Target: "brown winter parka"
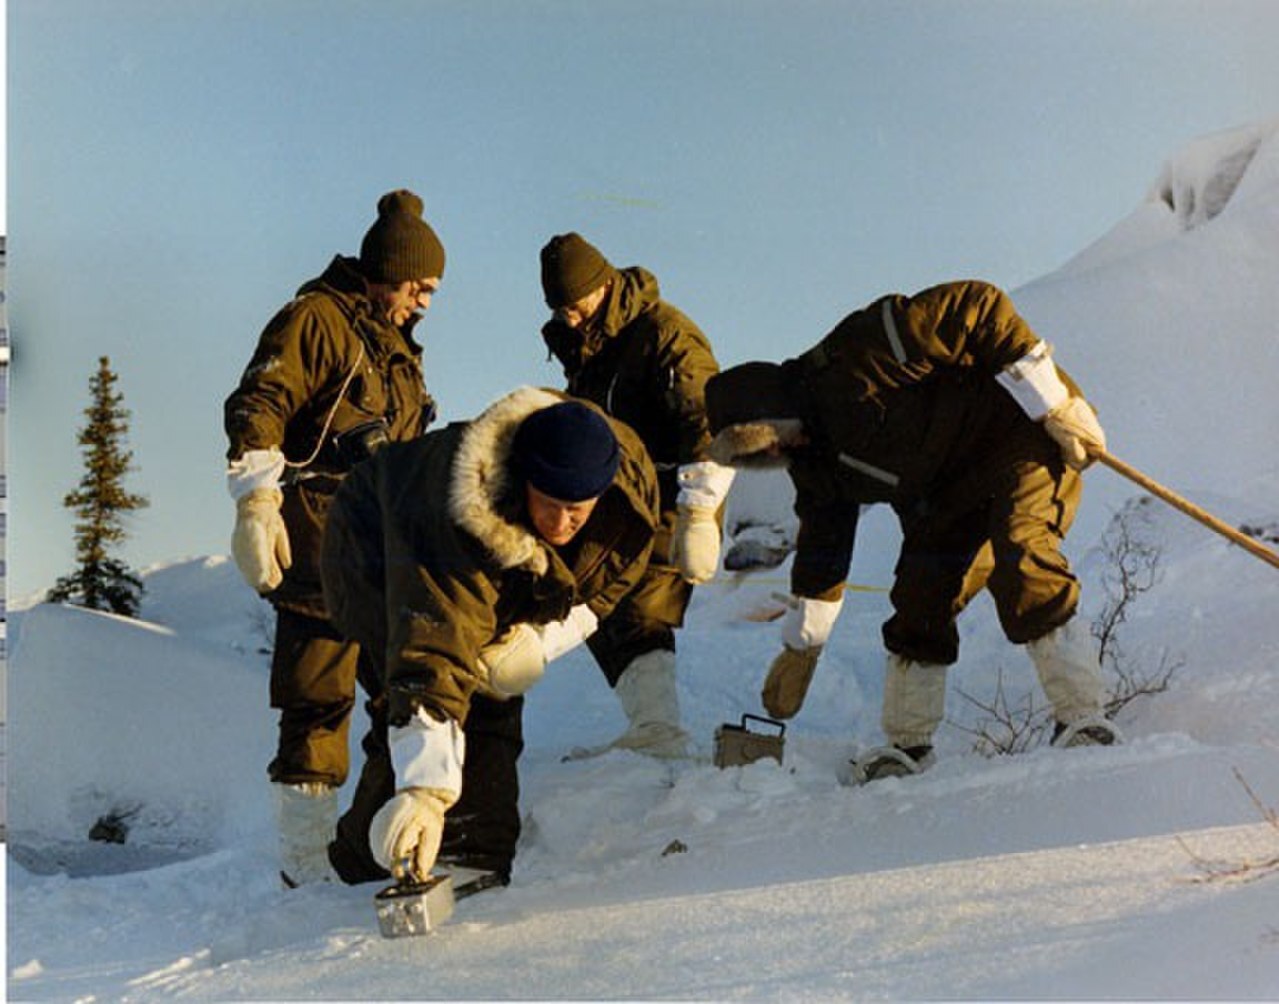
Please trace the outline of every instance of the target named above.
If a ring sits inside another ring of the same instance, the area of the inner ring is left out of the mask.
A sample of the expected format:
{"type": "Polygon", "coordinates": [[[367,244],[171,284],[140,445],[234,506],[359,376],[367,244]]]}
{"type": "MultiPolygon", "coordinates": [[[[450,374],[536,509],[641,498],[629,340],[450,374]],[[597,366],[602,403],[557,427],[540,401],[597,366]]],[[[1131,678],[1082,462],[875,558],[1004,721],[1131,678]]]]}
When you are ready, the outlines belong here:
{"type": "MultiPolygon", "coordinates": [[[[796,595],[832,600],[839,596],[851,562],[860,505],[881,502],[891,503],[908,535],[913,525],[942,525],[975,508],[1002,488],[1018,465],[1045,466],[1064,477],[1059,450],[1039,424],[1030,420],[994,377],[1040,342],[1002,290],[982,281],[965,281],[942,284],[911,296],[890,294],[849,315],[813,348],[782,366],[792,382],[809,444],[795,451],[788,469],[796,488],[796,511],[801,524],[791,584],[796,595]]],[[[1079,389],[1062,373],[1073,394],[1079,389]]]]}
{"type": "Polygon", "coordinates": [[[704,459],[710,437],[704,402],[704,383],[720,370],[705,334],[683,312],[661,299],[658,280],[645,268],[634,266],[614,271],[613,285],[596,319],[575,330],[557,319],[548,322],[541,331],[549,350],[563,366],[569,394],[589,400],[636,430],[658,469],[663,519],[654,551],[654,562],[668,564],[678,488],[677,467],[704,459]]]}
{"type": "Polygon", "coordinates": [[[354,259],[336,256],[322,275],[302,285],[296,296],[269,321],[237,387],[224,404],[224,426],[229,440],[228,459],[235,461],[248,451],[279,447],[287,460],[282,513],[292,549],[292,567],[285,571],[283,584],[268,597],[275,604],[313,617],[326,618],[319,575],[319,554],[326,515],[334,491],[351,466],[368,451],[369,441],[361,430],[372,430],[372,438],[405,441],[423,433],[434,415],[434,403],[424,384],[421,345],[412,337],[417,315],[400,328],[391,325],[369,297],[369,288],[354,259]]]}
{"type": "Polygon", "coordinates": [[[558,549],[542,541],[528,521],[523,482],[512,469],[510,453],[515,430],[527,415],[565,399],[557,392],[525,387],[504,396],[471,422],[453,424],[408,443],[390,445],[352,471],[335,497],[324,545],[324,588],[334,623],[384,664],[391,723],[404,719],[418,705],[463,723],[480,681],[475,665],[480,649],[517,623],[541,624],[563,619],[574,605],[584,603],[602,619],[642,577],[650,557],[658,515],[656,472],[639,438],[625,424],[609,419],[621,447],[621,463],[613,481],[572,543],[558,549]]]}

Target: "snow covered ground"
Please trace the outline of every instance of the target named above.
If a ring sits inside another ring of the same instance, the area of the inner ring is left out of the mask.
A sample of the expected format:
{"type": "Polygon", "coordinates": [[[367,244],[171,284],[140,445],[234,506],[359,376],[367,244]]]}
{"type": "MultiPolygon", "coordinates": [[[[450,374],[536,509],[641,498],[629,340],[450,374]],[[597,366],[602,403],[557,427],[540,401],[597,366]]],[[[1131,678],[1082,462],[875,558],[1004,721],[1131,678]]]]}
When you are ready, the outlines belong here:
{"type": "MultiPolygon", "coordinates": [[[[887,511],[867,513],[851,578],[871,588],[851,593],[803,710],[785,732],[785,760],[720,771],[708,762],[715,727],[759,711],[757,690],[777,644],[777,625],[760,620],[786,586],[787,565],[741,578],[728,574],[697,592],[679,650],[681,702],[704,759],[667,766],[625,753],[563,764],[565,750],[609,739],[623,724],[616,702],[584,652],[557,662],[527,702],[522,804],[527,823],[512,885],[459,903],[452,923],[432,937],[387,941],[377,934],[370,887],[278,888],[266,767],[275,728],[265,702],[269,614],[223,556],[178,561],[148,571],[143,621],[19,602],[10,609],[7,994],[15,1000],[306,999],[898,999],[1095,998],[1272,999],[1279,997],[1279,878],[1265,865],[1279,856],[1279,702],[1279,572],[1158,502],[1129,505],[1124,527],[1159,558],[1151,588],[1130,598],[1108,681],[1119,688],[1116,667],[1144,681],[1170,675],[1165,692],[1135,696],[1117,715],[1129,741],[1121,747],[984,756],[973,745],[1001,699],[1017,716],[1044,704],[1025,653],[1006,645],[984,597],[964,617],[936,768],[918,777],[845,788],[837,778],[851,753],[879,742],[880,642],[896,533],[887,511]],[[88,840],[94,824],[115,820],[128,830],[124,844],[88,840]],[[1253,865],[1244,879],[1209,875],[1253,865]]],[[[1275,122],[1204,138],[1176,156],[1131,217],[1061,270],[1014,293],[1019,304],[1097,403],[1116,453],[1230,522],[1279,545],[1279,338],[1279,136],[1275,122]]],[[[1070,551],[1085,582],[1085,617],[1099,618],[1118,559],[1107,530],[1137,490],[1108,471],[1094,468],[1070,551]]],[[[786,483],[758,475],[740,481],[730,517],[742,536],[787,536],[786,483]]]]}

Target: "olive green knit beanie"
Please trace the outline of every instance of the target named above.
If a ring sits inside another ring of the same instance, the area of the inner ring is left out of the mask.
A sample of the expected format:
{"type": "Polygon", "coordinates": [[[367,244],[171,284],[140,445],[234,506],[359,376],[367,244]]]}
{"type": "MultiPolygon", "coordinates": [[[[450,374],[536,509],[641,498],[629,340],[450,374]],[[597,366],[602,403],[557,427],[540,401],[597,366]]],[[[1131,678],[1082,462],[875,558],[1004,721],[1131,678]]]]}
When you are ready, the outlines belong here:
{"type": "Polygon", "coordinates": [[[600,252],[577,233],[572,232],[554,236],[541,250],[541,274],[546,303],[553,310],[578,301],[605,283],[614,274],[614,268],[600,252]]]}
{"type": "Polygon", "coordinates": [[[433,229],[421,218],[424,206],[421,198],[406,188],[384,194],[377,203],[378,218],[368,230],[361,245],[360,260],[361,269],[368,280],[377,283],[399,284],[406,281],[442,277],[445,263],[445,251],[433,229]]]}

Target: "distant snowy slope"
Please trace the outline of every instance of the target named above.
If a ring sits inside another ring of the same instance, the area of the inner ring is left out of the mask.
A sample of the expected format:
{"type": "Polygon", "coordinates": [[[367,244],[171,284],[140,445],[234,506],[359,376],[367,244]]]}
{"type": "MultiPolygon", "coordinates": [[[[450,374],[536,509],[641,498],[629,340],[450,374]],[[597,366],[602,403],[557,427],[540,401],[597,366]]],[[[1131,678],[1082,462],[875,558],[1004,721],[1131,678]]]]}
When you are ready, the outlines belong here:
{"type": "MultiPolygon", "coordinates": [[[[1172,158],[1141,205],[1105,237],[1054,273],[1013,291],[1017,305],[1038,333],[1056,345],[1058,361],[1079,381],[1099,412],[1113,453],[1194,500],[1209,492],[1264,506],[1273,498],[1279,464],[1279,199],[1279,120],[1200,139],[1172,158]]],[[[1084,539],[1094,538],[1120,500],[1138,491],[1107,470],[1089,473],[1079,527],[1084,539]]]]}
{"type": "MultiPolygon", "coordinates": [[[[9,816],[11,841],[22,845],[34,838],[83,842],[95,822],[104,817],[122,816],[133,841],[184,852],[225,845],[254,806],[264,820],[263,771],[271,749],[275,723],[266,703],[266,678],[233,652],[156,624],[76,608],[43,604],[17,615],[18,629],[8,681],[12,713],[9,725],[9,816]]],[[[204,598],[234,597],[234,592],[205,588],[204,598]]],[[[194,604],[188,617],[207,617],[208,606],[194,604]]],[[[226,611],[233,606],[221,602],[211,608],[226,611]]]]}

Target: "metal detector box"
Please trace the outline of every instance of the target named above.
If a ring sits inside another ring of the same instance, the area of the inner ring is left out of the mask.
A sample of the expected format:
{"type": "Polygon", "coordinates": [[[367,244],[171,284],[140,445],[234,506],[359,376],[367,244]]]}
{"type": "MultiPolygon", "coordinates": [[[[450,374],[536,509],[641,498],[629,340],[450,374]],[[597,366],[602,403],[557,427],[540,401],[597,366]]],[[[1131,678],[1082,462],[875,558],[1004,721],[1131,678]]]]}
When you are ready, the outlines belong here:
{"type": "Polygon", "coordinates": [[[723,724],[715,730],[714,762],[717,767],[723,768],[748,764],[764,758],[771,758],[782,764],[785,726],[781,721],[748,714],[744,714],[739,725],[723,724]],[[749,731],[748,721],[754,721],[776,729],[776,734],[749,731]]]}
{"type": "Polygon", "coordinates": [[[404,882],[385,888],[375,895],[375,905],[380,931],[383,937],[392,938],[429,934],[446,922],[453,913],[454,903],[452,880],[450,876],[432,876],[423,882],[404,882]]]}

